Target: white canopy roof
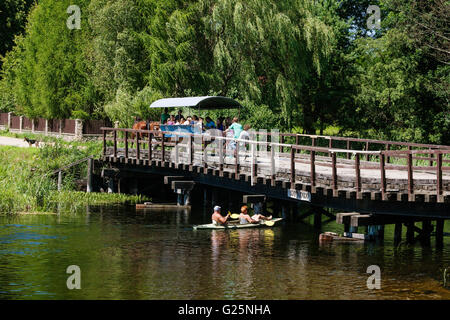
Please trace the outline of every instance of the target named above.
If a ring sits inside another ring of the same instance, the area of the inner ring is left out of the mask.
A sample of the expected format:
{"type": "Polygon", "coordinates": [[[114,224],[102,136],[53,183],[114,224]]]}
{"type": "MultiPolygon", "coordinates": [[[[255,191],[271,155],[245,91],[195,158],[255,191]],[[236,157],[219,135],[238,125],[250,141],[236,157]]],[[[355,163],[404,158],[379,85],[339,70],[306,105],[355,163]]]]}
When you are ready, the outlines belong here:
{"type": "Polygon", "coordinates": [[[201,97],[191,97],[175,98],[171,98],[161,99],[154,102],[150,105],[150,108],[160,108],[187,107],[197,107],[201,109],[226,109],[239,108],[241,105],[236,101],[230,98],[218,96],[205,96],[201,97]]]}

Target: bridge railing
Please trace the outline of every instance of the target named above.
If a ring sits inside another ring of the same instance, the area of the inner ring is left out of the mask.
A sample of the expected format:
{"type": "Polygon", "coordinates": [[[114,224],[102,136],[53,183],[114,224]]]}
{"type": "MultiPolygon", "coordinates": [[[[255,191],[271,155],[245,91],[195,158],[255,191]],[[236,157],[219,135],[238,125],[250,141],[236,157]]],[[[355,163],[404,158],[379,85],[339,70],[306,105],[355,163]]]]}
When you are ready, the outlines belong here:
{"type": "MultiPolygon", "coordinates": [[[[107,156],[107,142],[112,140],[112,158],[117,159],[119,151],[118,144],[122,142],[124,147],[121,151],[123,159],[134,158],[138,163],[146,158],[150,165],[152,160],[172,162],[176,165],[183,164],[193,165],[198,164],[206,173],[211,162],[217,166],[220,176],[223,176],[225,166],[235,179],[240,179],[242,175],[249,175],[251,183],[255,184],[261,176],[269,176],[273,187],[281,178],[287,187],[294,189],[298,183],[308,183],[313,194],[320,183],[317,173],[317,169],[329,168],[331,179],[329,187],[335,195],[343,187],[339,185],[338,169],[352,171],[353,184],[350,188],[359,199],[363,190],[361,170],[371,170],[378,172],[381,200],[387,200],[388,188],[387,170],[393,173],[407,171],[407,193],[409,201],[414,201],[415,195],[420,186],[415,186],[414,173],[424,173],[431,174],[435,183],[434,191],[427,190],[428,194],[432,193],[437,202],[441,202],[444,189],[443,172],[450,171],[450,167],[443,164],[449,163],[450,147],[430,145],[398,143],[398,145],[407,146],[409,150],[357,150],[322,147],[286,143],[282,141],[278,142],[228,138],[220,135],[216,136],[183,132],[169,132],[112,128],[103,128],[103,155],[107,156]],[[226,146],[232,142],[236,146],[231,155],[226,146]],[[428,166],[420,165],[425,161],[430,161],[428,166]],[[427,149],[413,150],[413,147],[427,149]],[[171,159],[168,151],[173,151],[171,159]],[[362,162],[360,157],[364,157],[366,161],[362,162]],[[305,180],[305,171],[309,177],[305,180]],[[169,134],[171,139],[164,139],[169,134]],[[304,172],[300,177],[299,170],[304,172]],[[330,155],[325,157],[320,154],[330,155]],[[129,153],[133,150],[133,156],[129,153]],[[402,163],[406,158],[406,164],[402,163]]],[[[367,141],[364,139],[353,139],[345,141],[367,141]]],[[[339,136],[332,139],[337,141],[339,136]]]]}

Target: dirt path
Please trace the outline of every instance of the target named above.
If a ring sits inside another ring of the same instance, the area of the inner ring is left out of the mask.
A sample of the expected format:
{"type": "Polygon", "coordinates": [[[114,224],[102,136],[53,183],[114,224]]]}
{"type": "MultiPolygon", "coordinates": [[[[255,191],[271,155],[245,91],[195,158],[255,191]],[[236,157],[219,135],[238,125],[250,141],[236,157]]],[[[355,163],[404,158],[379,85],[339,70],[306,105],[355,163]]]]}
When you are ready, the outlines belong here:
{"type": "Polygon", "coordinates": [[[15,138],[0,136],[0,145],[14,146],[19,147],[29,147],[28,143],[24,141],[24,139],[15,138]]]}

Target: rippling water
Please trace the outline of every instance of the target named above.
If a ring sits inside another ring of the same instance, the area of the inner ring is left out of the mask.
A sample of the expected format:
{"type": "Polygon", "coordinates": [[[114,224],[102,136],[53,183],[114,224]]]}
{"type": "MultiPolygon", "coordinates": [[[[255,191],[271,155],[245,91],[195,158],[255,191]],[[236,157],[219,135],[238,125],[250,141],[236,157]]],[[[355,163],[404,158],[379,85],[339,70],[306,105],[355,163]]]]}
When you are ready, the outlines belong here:
{"type": "MultiPolygon", "coordinates": [[[[423,248],[419,245],[395,249],[392,240],[393,229],[387,228],[385,244],[338,244],[318,245],[319,232],[306,223],[285,223],[275,228],[224,231],[216,230],[192,230],[192,224],[206,223],[210,215],[201,208],[194,208],[192,212],[180,210],[137,212],[131,207],[89,208],[86,213],[51,215],[34,215],[10,217],[0,217],[0,299],[450,299],[450,290],[442,288],[443,269],[450,266],[450,240],[446,237],[444,250],[437,250],[433,247],[423,248]],[[69,265],[78,265],[81,269],[81,290],[68,290],[66,284],[67,278],[66,269],[69,265]],[[368,265],[378,265],[381,269],[381,290],[369,290],[365,284],[369,276],[366,272],[368,265]]],[[[342,226],[332,223],[322,226],[325,231],[341,231],[342,226]]]]}

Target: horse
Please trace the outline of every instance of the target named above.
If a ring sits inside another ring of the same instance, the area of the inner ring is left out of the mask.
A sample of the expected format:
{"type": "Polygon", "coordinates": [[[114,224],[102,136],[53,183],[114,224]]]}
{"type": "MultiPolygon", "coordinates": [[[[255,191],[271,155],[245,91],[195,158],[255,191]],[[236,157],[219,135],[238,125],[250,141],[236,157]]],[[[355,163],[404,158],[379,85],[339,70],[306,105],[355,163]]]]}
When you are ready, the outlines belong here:
{"type": "MultiPolygon", "coordinates": [[[[159,131],[160,129],[160,122],[156,121],[148,122],[148,128],[147,126],[147,122],[145,121],[141,121],[134,123],[132,127],[133,130],[144,130],[159,131]]],[[[131,134],[131,147],[133,147],[136,136],[136,135],[133,131],[131,134]]],[[[139,139],[141,139],[144,137],[148,137],[148,133],[139,133],[139,139]]],[[[160,134],[154,134],[155,139],[156,138],[160,136],[160,134]]]]}

